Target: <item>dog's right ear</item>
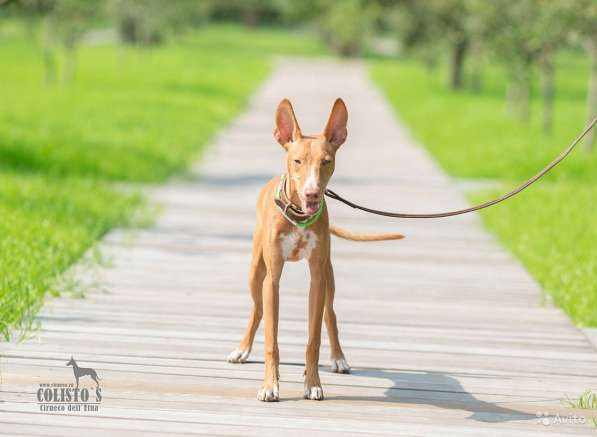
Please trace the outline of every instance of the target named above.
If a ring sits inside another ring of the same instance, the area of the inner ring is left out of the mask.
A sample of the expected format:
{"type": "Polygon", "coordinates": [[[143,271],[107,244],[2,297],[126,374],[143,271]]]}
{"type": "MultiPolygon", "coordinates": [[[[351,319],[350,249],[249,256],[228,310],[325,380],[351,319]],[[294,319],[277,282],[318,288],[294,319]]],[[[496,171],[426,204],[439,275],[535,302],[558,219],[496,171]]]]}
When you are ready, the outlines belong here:
{"type": "Polygon", "coordinates": [[[347,137],[347,126],[348,114],[346,106],[344,102],[341,98],[337,98],[334,104],[324,131],[324,135],[328,142],[337,148],[341,146],[345,141],[347,137]]]}
{"type": "Polygon", "coordinates": [[[283,99],[278,105],[275,118],[276,126],[274,130],[274,136],[280,145],[286,148],[288,143],[295,141],[301,138],[301,132],[292,107],[291,102],[287,99],[283,99]]]}

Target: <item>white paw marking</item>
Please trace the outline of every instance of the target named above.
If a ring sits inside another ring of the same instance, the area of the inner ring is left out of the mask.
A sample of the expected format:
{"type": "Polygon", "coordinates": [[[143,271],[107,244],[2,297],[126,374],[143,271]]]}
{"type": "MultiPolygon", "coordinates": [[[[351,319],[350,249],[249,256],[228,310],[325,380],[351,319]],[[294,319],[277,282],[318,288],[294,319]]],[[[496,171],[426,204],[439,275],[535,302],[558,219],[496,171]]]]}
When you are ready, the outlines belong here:
{"type": "Polygon", "coordinates": [[[335,373],[339,373],[346,374],[350,373],[351,369],[349,364],[348,363],[345,358],[341,358],[336,360],[332,358],[331,365],[331,371],[335,373]]]}
{"type": "Polygon", "coordinates": [[[266,402],[275,402],[279,401],[279,385],[277,384],[273,384],[275,385],[271,388],[263,388],[259,390],[257,397],[258,400],[266,402]]]}
{"type": "Polygon", "coordinates": [[[231,363],[245,363],[249,357],[250,351],[246,350],[236,349],[235,350],[231,352],[228,356],[227,361],[231,363]]]}
{"type": "Polygon", "coordinates": [[[304,397],[305,399],[316,400],[323,400],[324,397],[322,388],[320,387],[305,387],[304,393],[304,397]]]}

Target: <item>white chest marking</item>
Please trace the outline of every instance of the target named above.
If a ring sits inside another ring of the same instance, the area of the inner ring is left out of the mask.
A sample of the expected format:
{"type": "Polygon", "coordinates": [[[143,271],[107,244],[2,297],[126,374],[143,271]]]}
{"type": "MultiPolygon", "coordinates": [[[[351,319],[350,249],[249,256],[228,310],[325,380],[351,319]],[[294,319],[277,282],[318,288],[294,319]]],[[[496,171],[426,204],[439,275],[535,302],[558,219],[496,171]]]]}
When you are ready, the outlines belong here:
{"type": "Polygon", "coordinates": [[[286,260],[294,260],[309,259],[313,250],[317,245],[317,237],[315,233],[311,231],[294,231],[288,234],[281,234],[280,241],[283,258],[286,260]]]}
{"type": "Polygon", "coordinates": [[[313,250],[317,245],[317,237],[315,233],[311,231],[305,231],[304,233],[303,240],[305,240],[305,245],[299,251],[298,255],[299,259],[310,259],[311,254],[313,250]]]}
{"type": "Polygon", "coordinates": [[[280,240],[283,258],[286,260],[291,256],[295,249],[301,236],[296,232],[292,232],[288,234],[281,234],[280,240]]]}

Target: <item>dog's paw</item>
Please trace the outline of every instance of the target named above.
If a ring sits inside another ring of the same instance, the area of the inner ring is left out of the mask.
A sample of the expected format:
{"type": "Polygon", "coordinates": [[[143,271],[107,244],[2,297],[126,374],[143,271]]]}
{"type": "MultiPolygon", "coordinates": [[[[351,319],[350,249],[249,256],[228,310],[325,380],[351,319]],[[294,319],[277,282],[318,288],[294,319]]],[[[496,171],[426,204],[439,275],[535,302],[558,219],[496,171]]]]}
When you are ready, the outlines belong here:
{"type": "Polygon", "coordinates": [[[279,384],[275,384],[271,387],[262,387],[259,391],[257,395],[257,399],[261,401],[268,402],[275,402],[279,401],[279,384]]]}
{"type": "Polygon", "coordinates": [[[324,396],[322,387],[318,386],[315,386],[311,387],[305,386],[304,394],[304,398],[306,399],[315,400],[323,400],[324,396]]]}
{"type": "Polygon", "coordinates": [[[250,351],[246,350],[236,349],[230,353],[227,358],[228,363],[245,363],[249,357],[250,351]]]}
{"type": "Polygon", "coordinates": [[[331,371],[335,373],[350,374],[351,370],[350,366],[344,357],[339,359],[332,359],[331,364],[331,371]]]}

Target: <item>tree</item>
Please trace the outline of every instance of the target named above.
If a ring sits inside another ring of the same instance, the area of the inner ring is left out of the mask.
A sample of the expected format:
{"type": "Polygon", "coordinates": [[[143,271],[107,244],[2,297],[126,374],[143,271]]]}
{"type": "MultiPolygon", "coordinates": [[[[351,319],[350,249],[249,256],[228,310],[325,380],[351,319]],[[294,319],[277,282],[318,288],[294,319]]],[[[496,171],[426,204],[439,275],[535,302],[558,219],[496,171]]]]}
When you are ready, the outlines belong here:
{"type": "Polygon", "coordinates": [[[273,5],[279,13],[282,19],[288,24],[297,23],[308,23],[312,21],[317,17],[322,15],[325,11],[326,3],[320,0],[303,0],[299,1],[293,0],[273,0],[273,5]]]}
{"type": "Polygon", "coordinates": [[[270,13],[274,10],[271,0],[243,0],[239,1],[237,0],[240,8],[242,22],[248,26],[256,26],[262,21],[262,17],[270,13]]]}
{"type": "Polygon", "coordinates": [[[357,56],[362,52],[367,37],[371,32],[374,26],[375,20],[379,10],[376,2],[368,2],[364,0],[345,0],[341,1],[327,0],[321,0],[321,7],[323,12],[319,20],[319,24],[324,38],[333,49],[342,56],[357,56]]]}
{"type": "MultiPolygon", "coordinates": [[[[211,0],[202,0],[200,3],[212,3],[211,8],[211,15],[215,20],[234,21],[239,21],[248,26],[256,26],[266,23],[279,24],[279,20],[281,13],[279,3],[283,3],[287,0],[229,0],[225,1],[211,0]]],[[[199,3],[195,0],[195,4],[199,3]]]]}
{"type": "Polygon", "coordinates": [[[73,82],[76,72],[76,52],[81,39],[85,33],[93,24],[98,18],[103,11],[103,2],[95,0],[58,0],[54,4],[50,12],[49,17],[51,27],[50,32],[54,32],[54,37],[58,40],[64,50],[65,58],[65,63],[63,73],[63,78],[64,82],[73,82]]]}
{"type": "Polygon", "coordinates": [[[555,94],[555,80],[554,57],[557,50],[566,40],[571,28],[571,16],[566,2],[536,0],[536,15],[534,20],[530,23],[532,32],[530,45],[536,45],[538,52],[538,63],[541,74],[542,114],[542,129],[545,134],[551,134],[553,127],[553,110],[555,94]]]}
{"type": "Polygon", "coordinates": [[[168,3],[168,7],[164,7],[164,0],[114,0],[110,6],[115,17],[121,41],[128,44],[149,45],[160,44],[165,38],[168,31],[179,33],[191,26],[203,23],[207,18],[215,3],[209,0],[198,1],[194,0],[176,0],[168,3]]]}
{"type": "MultiPolygon", "coordinates": [[[[591,122],[593,118],[597,117],[597,31],[593,30],[592,33],[587,34],[586,45],[591,58],[591,66],[587,97],[587,123],[591,122]]],[[[594,128],[591,132],[589,132],[585,141],[585,147],[587,151],[592,151],[595,142],[596,134],[594,128]]]]}
{"type": "Polygon", "coordinates": [[[37,30],[41,27],[41,40],[45,79],[47,83],[51,83],[56,80],[57,72],[57,65],[56,58],[49,30],[48,18],[55,5],[55,0],[7,0],[4,5],[9,7],[16,16],[24,19],[32,36],[35,35],[37,30]]]}
{"type": "Polygon", "coordinates": [[[467,1],[463,0],[432,0],[425,3],[434,17],[434,21],[438,27],[436,33],[442,34],[449,46],[449,61],[450,63],[449,84],[452,89],[459,89],[463,87],[464,83],[464,67],[465,57],[470,44],[470,38],[468,28],[469,10],[467,1]]]}
{"type": "Polygon", "coordinates": [[[433,14],[428,13],[428,8],[421,2],[414,0],[404,0],[399,2],[394,3],[393,13],[384,12],[382,19],[385,25],[396,29],[401,45],[405,52],[416,57],[420,58],[427,68],[432,72],[440,61],[442,49],[441,45],[437,43],[440,38],[433,14]]]}
{"type": "Polygon", "coordinates": [[[404,47],[410,50],[420,51],[427,60],[428,66],[432,62],[437,62],[440,52],[447,48],[450,67],[448,81],[449,86],[455,90],[462,88],[464,84],[464,68],[466,56],[470,45],[470,36],[468,27],[469,15],[468,0],[429,0],[425,1],[413,0],[404,0],[397,3],[399,14],[397,25],[400,29],[401,38],[404,47]]]}
{"type": "Polygon", "coordinates": [[[80,41],[84,34],[100,16],[103,11],[103,2],[99,0],[21,0],[15,3],[21,16],[29,20],[32,28],[41,27],[42,45],[46,82],[54,82],[57,77],[57,63],[56,46],[62,47],[64,54],[65,64],[63,70],[63,82],[70,82],[74,80],[76,69],[76,50],[80,41]]]}
{"type": "Polygon", "coordinates": [[[160,25],[160,6],[158,0],[117,0],[114,6],[118,30],[121,41],[128,44],[150,45],[160,43],[163,37],[160,25]]]}
{"type": "MultiPolygon", "coordinates": [[[[597,115],[597,3],[592,0],[574,0],[569,3],[570,13],[578,36],[582,41],[589,55],[591,63],[587,95],[586,112],[587,124],[597,115]]],[[[587,134],[584,144],[586,151],[592,151],[597,135],[594,129],[587,134]]]]}
{"type": "Polygon", "coordinates": [[[520,0],[513,2],[506,0],[495,0],[490,2],[480,1],[470,1],[472,13],[476,15],[481,25],[483,38],[495,57],[504,67],[507,73],[509,82],[507,93],[507,97],[510,107],[518,111],[520,118],[524,121],[530,120],[530,105],[533,67],[536,63],[540,52],[534,33],[534,24],[537,14],[537,4],[535,0],[520,0]]]}

